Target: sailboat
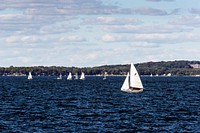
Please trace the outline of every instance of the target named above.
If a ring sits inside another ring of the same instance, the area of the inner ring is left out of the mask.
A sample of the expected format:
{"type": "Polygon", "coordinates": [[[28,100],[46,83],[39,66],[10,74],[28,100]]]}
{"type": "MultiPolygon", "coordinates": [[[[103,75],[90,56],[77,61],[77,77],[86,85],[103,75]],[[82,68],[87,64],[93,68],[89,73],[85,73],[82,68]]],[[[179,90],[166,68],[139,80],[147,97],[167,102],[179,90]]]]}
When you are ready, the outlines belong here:
{"type": "Polygon", "coordinates": [[[105,72],[104,75],[103,80],[106,80],[107,72],[105,72]]]}
{"type": "Polygon", "coordinates": [[[67,80],[72,80],[72,75],[70,71],[69,74],[67,78],[67,80]]]}
{"type": "Polygon", "coordinates": [[[29,72],[28,78],[29,80],[33,79],[32,76],[31,72],[29,72]]]}
{"type": "Polygon", "coordinates": [[[58,78],[57,76],[57,79],[62,79],[62,75],[60,74],[58,78]]]}
{"type": "Polygon", "coordinates": [[[134,63],[131,63],[130,72],[129,74],[129,71],[124,82],[121,88],[121,91],[130,92],[130,93],[135,92],[142,92],[143,90],[143,85],[141,81],[140,77],[134,65],[132,64],[134,63]]]}
{"type": "Polygon", "coordinates": [[[76,77],[73,79],[78,79],[78,73],[77,72],[74,76],[76,77]]]}
{"type": "Polygon", "coordinates": [[[80,78],[82,80],[86,79],[85,78],[85,76],[84,72],[82,72],[80,78]]]}

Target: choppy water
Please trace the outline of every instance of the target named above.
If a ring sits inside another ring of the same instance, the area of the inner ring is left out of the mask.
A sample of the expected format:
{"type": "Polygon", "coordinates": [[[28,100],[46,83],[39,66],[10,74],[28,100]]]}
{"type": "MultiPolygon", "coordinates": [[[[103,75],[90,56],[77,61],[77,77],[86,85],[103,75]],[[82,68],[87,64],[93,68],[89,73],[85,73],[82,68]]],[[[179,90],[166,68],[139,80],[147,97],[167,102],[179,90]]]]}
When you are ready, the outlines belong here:
{"type": "Polygon", "coordinates": [[[125,77],[108,77],[107,80],[102,80],[102,77],[88,77],[83,81],[77,80],[67,81],[66,79],[60,80],[56,80],[55,77],[34,77],[34,79],[29,81],[24,77],[0,77],[0,132],[66,132],[148,132],[200,132],[200,77],[142,77],[142,81],[145,88],[144,93],[126,93],[119,90],[124,81],[125,77]]]}

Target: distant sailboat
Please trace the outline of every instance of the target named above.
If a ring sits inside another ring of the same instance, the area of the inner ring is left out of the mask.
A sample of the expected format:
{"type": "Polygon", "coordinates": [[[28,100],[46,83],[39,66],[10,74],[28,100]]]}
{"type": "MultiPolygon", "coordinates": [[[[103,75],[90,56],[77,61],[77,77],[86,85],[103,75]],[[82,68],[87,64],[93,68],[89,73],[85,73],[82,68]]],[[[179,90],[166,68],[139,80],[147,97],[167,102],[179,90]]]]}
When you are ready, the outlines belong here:
{"type": "Polygon", "coordinates": [[[32,76],[31,72],[29,72],[28,78],[29,80],[33,79],[32,76]]]}
{"type": "Polygon", "coordinates": [[[170,73],[168,73],[167,76],[172,76],[172,74],[170,73]]]}
{"type": "Polygon", "coordinates": [[[124,82],[121,88],[122,91],[128,92],[132,93],[130,92],[142,92],[143,90],[143,86],[139,75],[138,74],[138,73],[134,65],[132,63],[130,69],[130,74],[129,71],[124,82]]]}
{"type": "Polygon", "coordinates": [[[85,78],[85,76],[84,72],[82,72],[80,78],[82,80],[86,79],[85,78]]]}
{"type": "Polygon", "coordinates": [[[78,78],[78,74],[77,72],[74,76],[76,78],[73,78],[77,80],[78,78]]]}
{"type": "Polygon", "coordinates": [[[58,78],[57,76],[57,79],[62,79],[62,75],[60,74],[58,78]]]}
{"type": "Polygon", "coordinates": [[[67,78],[67,80],[72,80],[72,76],[71,72],[70,72],[67,78]]]}
{"type": "Polygon", "coordinates": [[[103,80],[106,80],[107,72],[105,72],[104,75],[103,80]]]}

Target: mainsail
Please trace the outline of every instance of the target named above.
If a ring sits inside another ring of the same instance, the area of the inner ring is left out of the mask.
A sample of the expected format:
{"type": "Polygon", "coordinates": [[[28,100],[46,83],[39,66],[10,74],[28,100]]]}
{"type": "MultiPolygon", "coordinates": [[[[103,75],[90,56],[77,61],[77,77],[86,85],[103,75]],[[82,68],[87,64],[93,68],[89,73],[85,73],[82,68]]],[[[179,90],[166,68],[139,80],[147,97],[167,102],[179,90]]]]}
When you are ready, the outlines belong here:
{"type": "Polygon", "coordinates": [[[135,88],[143,88],[143,86],[139,75],[134,65],[132,64],[131,63],[130,76],[130,87],[135,88]]]}

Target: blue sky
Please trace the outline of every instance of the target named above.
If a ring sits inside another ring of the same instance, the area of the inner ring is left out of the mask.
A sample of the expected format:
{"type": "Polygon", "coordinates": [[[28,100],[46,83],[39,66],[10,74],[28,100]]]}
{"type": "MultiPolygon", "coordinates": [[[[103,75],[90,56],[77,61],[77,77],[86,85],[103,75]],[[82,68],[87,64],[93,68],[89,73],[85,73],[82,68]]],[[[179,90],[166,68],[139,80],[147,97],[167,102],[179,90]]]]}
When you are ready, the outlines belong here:
{"type": "Polygon", "coordinates": [[[200,46],[200,0],[136,0],[85,0],[22,0],[18,1],[10,0],[4,0],[0,5],[0,66],[52,66],[72,66],[83,67],[104,65],[117,64],[141,63],[151,61],[192,60],[200,60],[199,52],[200,46]]]}

